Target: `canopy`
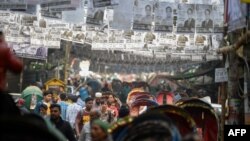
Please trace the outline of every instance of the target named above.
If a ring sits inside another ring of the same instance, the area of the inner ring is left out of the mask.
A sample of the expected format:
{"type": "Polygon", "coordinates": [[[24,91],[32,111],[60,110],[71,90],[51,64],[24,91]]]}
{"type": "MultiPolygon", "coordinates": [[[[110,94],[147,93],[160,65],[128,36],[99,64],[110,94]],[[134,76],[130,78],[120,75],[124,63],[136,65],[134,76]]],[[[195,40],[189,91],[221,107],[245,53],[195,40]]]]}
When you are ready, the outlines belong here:
{"type": "Polygon", "coordinates": [[[40,90],[41,89],[36,86],[30,86],[28,87],[27,88],[23,90],[21,98],[22,97],[23,98],[29,95],[34,94],[42,97],[43,95],[42,96],[43,92],[40,90]]]}

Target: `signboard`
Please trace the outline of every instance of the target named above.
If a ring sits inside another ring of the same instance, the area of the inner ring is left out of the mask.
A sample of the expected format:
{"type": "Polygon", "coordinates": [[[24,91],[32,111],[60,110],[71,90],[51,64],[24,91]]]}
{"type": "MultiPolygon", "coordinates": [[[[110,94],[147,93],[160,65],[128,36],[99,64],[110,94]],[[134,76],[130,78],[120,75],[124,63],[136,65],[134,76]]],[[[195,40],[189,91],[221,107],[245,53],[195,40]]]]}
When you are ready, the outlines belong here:
{"type": "Polygon", "coordinates": [[[216,83],[220,82],[224,82],[228,81],[228,77],[227,70],[226,68],[216,68],[215,71],[215,82],[218,82],[216,83]]]}

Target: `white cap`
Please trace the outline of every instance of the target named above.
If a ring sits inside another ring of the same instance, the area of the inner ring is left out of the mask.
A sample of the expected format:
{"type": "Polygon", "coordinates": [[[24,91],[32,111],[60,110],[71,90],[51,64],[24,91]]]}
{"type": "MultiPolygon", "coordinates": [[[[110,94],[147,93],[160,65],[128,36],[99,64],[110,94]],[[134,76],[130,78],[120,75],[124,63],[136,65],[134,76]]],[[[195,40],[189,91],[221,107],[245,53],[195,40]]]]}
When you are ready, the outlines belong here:
{"type": "Polygon", "coordinates": [[[95,97],[99,97],[98,98],[102,97],[102,93],[100,92],[96,92],[95,95],[95,97]]]}

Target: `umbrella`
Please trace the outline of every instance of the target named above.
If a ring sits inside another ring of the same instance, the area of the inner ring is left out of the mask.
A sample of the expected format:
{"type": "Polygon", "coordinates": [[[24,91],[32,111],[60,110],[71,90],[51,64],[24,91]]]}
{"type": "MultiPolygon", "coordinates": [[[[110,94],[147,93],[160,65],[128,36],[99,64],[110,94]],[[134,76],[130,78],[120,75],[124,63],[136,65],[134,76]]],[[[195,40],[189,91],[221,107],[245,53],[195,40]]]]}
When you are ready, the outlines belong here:
{"type": "Polygon", "coordinates": [[[25,100],[25,107],[28,109],[34,109],[36,105],[37,102],[43,99],[43,94],[42,96],[43,92],[36,86],[31,86],[27,87],[27,88],[23,90],[21,97],[22,98],[25,100]]]}

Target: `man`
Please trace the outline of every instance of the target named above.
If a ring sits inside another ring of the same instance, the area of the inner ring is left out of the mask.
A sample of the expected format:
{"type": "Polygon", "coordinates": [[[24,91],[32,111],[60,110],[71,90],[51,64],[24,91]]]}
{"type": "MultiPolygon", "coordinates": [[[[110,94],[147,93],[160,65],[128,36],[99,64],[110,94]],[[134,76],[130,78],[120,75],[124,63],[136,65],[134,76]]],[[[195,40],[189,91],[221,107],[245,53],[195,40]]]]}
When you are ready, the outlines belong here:
{"type": "Polygon", "coordinates": [[[202,28],[206,28],[208,30],[211,28],[213,28],[213,20],[211,20],[210,16],[211,12],[210,9],[206,9],[205,12],[205,18],[206,18],[202,23],[202,28]]]}
{"type": "Polygon", "coordinates": [[[50,109],[49,108],[52,102],[51,99],[52,101],[52,92],[50,91],[45,91],[43,94],[43,100],[38,102],[36,105],[35,110],[34,109],[35,113],[40,114],[40,109],[42,104],[44,104],[48,107],[47,111],[47,115],[50,115],[50,109]]]}
{"type": "Polygon", "coordinates": [[[186,28],[189,30],[194,30],[195,26],[195,21],[193,17],[192,18],[193,14],[193,10],[194,9],[190,8],[187,10],[188,18],[185,22],[184,25],[185,29],[186,28]]]}
{"type": "Polygon", "coordinates": [[[99,110],[92,110],[90,113],[90,121],[85,124],[81,132],[80,136],[79,141],[91,141],[91,128],[90,124],[92,124],[89,122],[93,122],[95,120],[100,119],[101,113],[99,110]]]}
{"type": "Polygon", "coordinates": [[[78,97],[76,96],[72,96],[70,97],[73,103],[74,104],[69,105],[67,109],[66,116],[66,121],[69,121],[70,124],[73,129],[75,129],[75,122],[77,114],[82,108],[77,102],[78,97]]]}
{"type": "Polygon", "coordinates": [[[151,10],[152,10],[151,6],[150,5],[146,5],[145,8],[145,16],[142,18],[141,23],[146,24],[151,24],[153,19],[151,10]]]}
{"type": "Polygon", "coordinates": [[[63,120],[60,115],[61,113],[61,109],[60,105],[56,104],[52,104],[50,107],[51,115],[50,119],[52,123],[54,123],[57,129],[60,130],[63,135],[70,141],[76,141],[76,138],[75,138],[73,130],[70,125],[69,122],[63,120]]]}
{"type": "Polygon", "coordinates": [[[166,9],[166,17],[162,20],[161,25],[172,25],[173,24],[172,13],[172,8],[168,6],[169,7],[166,7],[165,11],[166,9]]]}
{"type": "Polygon", "coordinates": [[[66,103],[66,98],[67,98],[65,93],[61,93],[59,96],[60,100],[58,103],[61,107],[61,116],[63,120],[66,120],[66,116],[68,105],[67,101],[66,103]]]}
{"type": "Polygon", "coordinates": [[[15,56],[8,47],[7,43],[6,43],[4,35],[2,31],[0,31],[0,79],[0,91],[6,91],[6,74],[7,70],[11,70],[9,71],[16,73],[20,73],[22,71],[23,67],[23,65],[21,61],[16,57],[15,56]]]}
{"type": "Polygon", "coordinates": [[[90,121],[90,112],[92,108],[93,104],[93,98],[88,97],[88,98],[85,99],[86,107],[82,109],[84,110],[79,111],[77,115],[75,125],[76,133],[77,137],[79,137],[83,126],[88,122],[90,121]]]}

